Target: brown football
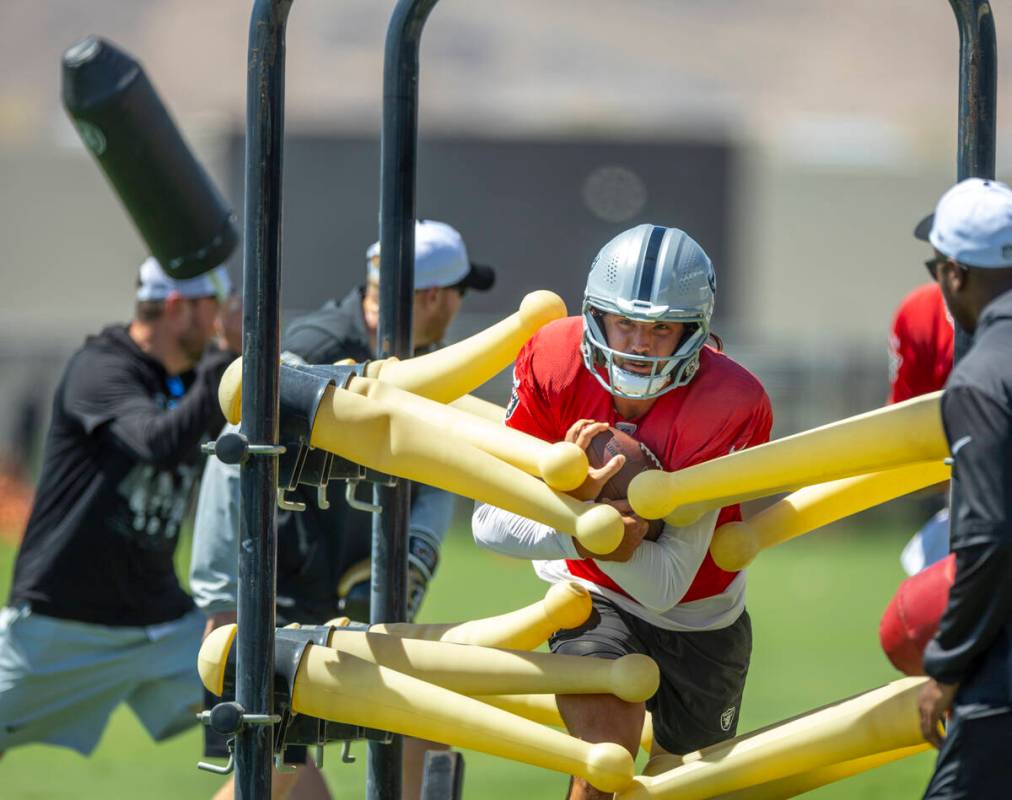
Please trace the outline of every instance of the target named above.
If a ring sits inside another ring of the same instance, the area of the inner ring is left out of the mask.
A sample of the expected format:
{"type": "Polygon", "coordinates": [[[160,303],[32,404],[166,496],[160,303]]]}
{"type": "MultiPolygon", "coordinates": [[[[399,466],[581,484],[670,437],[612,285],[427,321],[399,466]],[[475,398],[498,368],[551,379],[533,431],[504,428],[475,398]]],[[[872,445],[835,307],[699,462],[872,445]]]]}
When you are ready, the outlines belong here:
{"type": "MultiPolygon", "coordinates": [[[[586,450],[590,467],[600,468],[616,455],[623,454],[626,459],[622,468],[604,484],[599,495],[599,500],[627,500],[629,484],[636,475],[648,469],[663,469],[663,465],[648,447],[630,435],[613,427],[594,436],[586,450]]],[[[655,541],[663,528],[663,520],[652,520],[646,538],[655,541]]]]}

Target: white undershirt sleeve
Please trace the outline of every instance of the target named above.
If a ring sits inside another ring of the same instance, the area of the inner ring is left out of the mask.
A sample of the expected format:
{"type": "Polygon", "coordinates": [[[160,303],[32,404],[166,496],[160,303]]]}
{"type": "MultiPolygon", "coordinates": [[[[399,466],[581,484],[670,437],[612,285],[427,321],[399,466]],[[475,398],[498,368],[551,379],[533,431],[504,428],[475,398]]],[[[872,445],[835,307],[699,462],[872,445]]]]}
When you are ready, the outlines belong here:
{"type": "Polygon", "coordinates": [[[657,542],[643,541],[637,548],[628,562],[596,560],[597,566],[628,594],[645,607],[660,613],[667,611],[679,603],[691,584],[708,551],[719,511],[713,510],[691,525],[677,528],[666,524],[657,542]]]}
{"type": "Polygon", "coordinates": [[[480,546],[506,556],[530,560],[580,559],[570,536],[558,532],[548,526],[488,504],[477,503],[472,518],[472,531],[475,542],[480,546]]]}

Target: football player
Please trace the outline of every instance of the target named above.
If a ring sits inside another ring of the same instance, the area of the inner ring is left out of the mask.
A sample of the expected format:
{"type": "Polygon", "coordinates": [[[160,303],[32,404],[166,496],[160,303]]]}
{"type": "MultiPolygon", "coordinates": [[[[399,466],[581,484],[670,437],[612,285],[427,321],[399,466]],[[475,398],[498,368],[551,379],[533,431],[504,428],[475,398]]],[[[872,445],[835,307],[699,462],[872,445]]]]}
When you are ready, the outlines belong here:
{"type": "MultiPolygon", "coordinates": [[[[717,285],[712,263],[700,245],[680,229],[644,224],[623,232],[603,247],[591,265],[581,316],[553,322],[536,334],[518,355],[506,424],[547,441],[569,440],[585,447],[596,434],[612,425],[642,441],[670,472],[768,441],[772,420],[769,400],[758,379],[726,355],[710,329],[717,285]]],[[[722,571],[708,553],[714,526],[742,518],[737,504],[707,514],[696,523],[679,529],[666,526],[654,542],[645,537],[648,523],[634,514],[626,500],[612,502],[623,513],[625,536],[615,552],[592,556],[571,537],[498,508],[479,504],[472,519],[475,539],[481,545],[507,555],[532,560],[537,574],[548,582],[578,580],[591,591],[595,609],[586,625],[556,634],[549,643],[555,653],[615,659],[635,651],[653,657],[662,672],[660,690],[645,705],[628,703],[610,695],[559,695],[558,707],[571,733],[585,741],[617,741],[636,754],[646,706],[653,714],[655,752],[686,753],[734,736],[751,650],[751,626],[745,607],[745,574],[722,571]]],[[[574,496],[593,501],[606,481],[622,467],[621,454],[591,473],[574,496]]],[[[572,780],[570,798],[608,797],[580,778],[572,780]]]]}
{"type": "MultiPolygon", "coordinates": [[[[943,388],[953,365],[954,337],[953,321],[937,284],[929,283],[916,288],[905,297],[894,314],[889,340],[889,403],[896,403],[943,388]]],[[[900,556],[901,565],[908,575],[913,575],[945,557],[949,551],[949,509],[945,504],[908,542],[900,556]]],[[[918,225],[914,232],[916,238],[927,241],[933,216],[929,216],[918,225]]]]}

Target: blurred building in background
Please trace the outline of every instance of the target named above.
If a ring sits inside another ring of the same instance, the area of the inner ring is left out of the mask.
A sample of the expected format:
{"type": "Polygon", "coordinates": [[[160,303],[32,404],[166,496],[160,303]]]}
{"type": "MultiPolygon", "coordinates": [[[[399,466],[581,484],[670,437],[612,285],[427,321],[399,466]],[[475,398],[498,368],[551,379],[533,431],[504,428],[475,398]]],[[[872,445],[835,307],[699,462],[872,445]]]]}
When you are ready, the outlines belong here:
{"type": "MultiPolygon", "coordinates": [[[[513,310],[525,292],[544,287],[560,291],[575,314],[589,260],[604,241],[626,226],[646,221],[685,227],[714,256],[719,278],[717,324],[730,352],[759,374],[771,392],[780,436],[882,404],[886,391],[886,339],[892,308],[922,277],[923,245],[911,239],[912,227],[955,176],[957,33],[947,0],[695,2],[691,0],[518,0],[505,6],[492,0],[443,0],[433,12],[423,35],[418,215],[448,220],[462,231],[475,259],[497,265],[500,286],[459,318],[452,334],[462,337],[513,310]]],[[[0,9],[0,451],[21,458],[45,422],[52,388],[66,355],[102,323],[130,316],[135,268],[147,253],[60,107],[59,68],[61,52],[86,34],[105,36],[137,57],[241,218],[246,52],[250,2],[173,0],[141,3],[8,0],[0,9]]],[[[362,277],[364,248],[377,237],[379,148],[383,40],[393,0],[300,0],[292,8],[288,33],[283,305],[289,315],[341,294],[362,277]]],[[[999,62],[999,110],[1010,100],[1010,66],[999,62]]],[[[500,378],[484,395],[504,402],[506,381],[500,378]]],[[[999,49],[1012,42],[1012,30],[998,18],[999,49]]]]}

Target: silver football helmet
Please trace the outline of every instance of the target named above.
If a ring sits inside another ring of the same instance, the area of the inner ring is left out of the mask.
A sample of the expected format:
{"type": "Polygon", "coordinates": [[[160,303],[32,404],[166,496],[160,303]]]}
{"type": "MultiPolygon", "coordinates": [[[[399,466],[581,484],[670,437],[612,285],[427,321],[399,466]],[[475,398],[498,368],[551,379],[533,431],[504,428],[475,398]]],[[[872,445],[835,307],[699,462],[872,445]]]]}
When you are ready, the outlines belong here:
{"type": "Polygon", "coordinates": [[[690,382],[698,369],[700,352],[710,333],[710,323],[715,301],[716,277],[711,261],[699,244],[680,229],[644,224],[619,234],[602,248],[591,265],[582,308],[584,327],[581,349],[585,365],[607,391],[618,397],[649,400],[690,382]],[[674,322],[686,325],[686,332],[673,354],[667,357],[652,357],[618,351],[609,346],[601,318],[606,312],[642,322],[674,322]],[[642,374],[623,369],[615,361],[624,359],[651,365],[651,372],[642,374]]]}

